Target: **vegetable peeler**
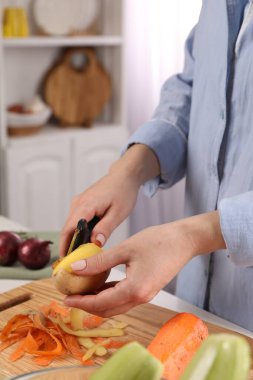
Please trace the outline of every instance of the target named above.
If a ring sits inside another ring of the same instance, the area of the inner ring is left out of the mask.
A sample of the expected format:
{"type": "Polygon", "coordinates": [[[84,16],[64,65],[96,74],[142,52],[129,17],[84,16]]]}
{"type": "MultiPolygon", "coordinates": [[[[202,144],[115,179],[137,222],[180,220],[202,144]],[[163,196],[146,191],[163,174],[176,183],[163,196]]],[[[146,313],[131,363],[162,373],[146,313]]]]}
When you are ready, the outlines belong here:
{"type": "Polygon", "coordinates": [[[89,222],[88,222],[84,219],[79,220],[72,239],[68,250],[67,255],[74,251],[76,249],[81,245],[90,242],[90,239],[92,231],[95,226],[100,220],[100,218],[95,215],[93,219],[89,222]]]}

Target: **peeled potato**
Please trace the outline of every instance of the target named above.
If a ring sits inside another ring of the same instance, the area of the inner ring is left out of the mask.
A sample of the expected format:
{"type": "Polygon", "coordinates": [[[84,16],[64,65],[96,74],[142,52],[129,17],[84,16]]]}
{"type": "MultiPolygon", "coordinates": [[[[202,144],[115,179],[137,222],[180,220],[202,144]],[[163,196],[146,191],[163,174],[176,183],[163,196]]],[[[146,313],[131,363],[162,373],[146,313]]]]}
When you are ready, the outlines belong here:
{"type": "Polygon", "coordinates": [[[77,275],[72,271],[71,264],[75,262],[98,254],[102,252],[102,249],[96,245],[92,243],[84,244],[68,255],[62,260],[59,263],[55,268],[53,272],[53,278],[55,286],[60,292],[66,295],[85,294],[96,290],[103,286],[105,282],[109,275],[110,271],[108,271],[91,276],[81,276],[77,275]]]}

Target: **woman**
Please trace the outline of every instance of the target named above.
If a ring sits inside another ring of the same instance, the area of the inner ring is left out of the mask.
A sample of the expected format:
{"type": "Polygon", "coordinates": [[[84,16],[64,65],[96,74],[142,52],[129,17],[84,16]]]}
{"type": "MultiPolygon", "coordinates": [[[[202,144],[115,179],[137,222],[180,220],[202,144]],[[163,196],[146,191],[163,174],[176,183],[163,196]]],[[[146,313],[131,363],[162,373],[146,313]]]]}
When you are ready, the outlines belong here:
{"type": "Polygon", "coordinates": [[[176,293],[179,297],[253,331],[253,297],[253,268],[253,173],[252,166],[253,118],[252,108],[253,58],[253,19],[252,4],[242,0],[204,0],[199,21],[186,42],[185,66],[183,72],[169,79],[163,87],[160,102],[151,121],[141,126],[130,139],[124,154],[111,168],[107,175],[73,200],[69,217],[62,232],[61,243],[61,256],[65,253],[77,222],[82,217],[90,220],[95,214],[103,217],[93,230],[92,239],[103,246],[116,226],[128,216],[134,207],[139,188],[143,185],[146,193],[151,197],[159,188],[168,188],[186,175],[186,218],[179,221],[149,228],[131,237],[116,247],[96,257],[78,262],[72,267],[77,273],[85,275],[98,273],[119,264],[126,264],[127,278],[96,295],[66,297],[65,303],[105,317],[125,312],[134,306],[148,301],[179,272],[176,293]]]}

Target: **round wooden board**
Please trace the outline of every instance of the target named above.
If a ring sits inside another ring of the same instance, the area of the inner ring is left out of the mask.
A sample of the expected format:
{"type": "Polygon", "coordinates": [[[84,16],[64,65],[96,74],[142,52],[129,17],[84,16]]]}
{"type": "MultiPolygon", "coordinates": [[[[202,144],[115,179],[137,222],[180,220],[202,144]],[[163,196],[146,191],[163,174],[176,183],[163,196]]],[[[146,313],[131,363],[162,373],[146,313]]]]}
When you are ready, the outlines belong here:
{"type": "Polygon", "coordinates": [[[92,125],[93,121],[101,114],[105,105],[111,96],[112,88],[111,81],[109,76],[98,59],[93,49],[89,48],[73,48],[66,51],[58,63],[47,75],[44,86],[44,93],[47,104],[49,104],[55,117],[59,120],[62,126],[84,126],[88,127],[92,125]],[[73,61],[75,57],[84,61],[80,69],[74,68],[73,61]]]}

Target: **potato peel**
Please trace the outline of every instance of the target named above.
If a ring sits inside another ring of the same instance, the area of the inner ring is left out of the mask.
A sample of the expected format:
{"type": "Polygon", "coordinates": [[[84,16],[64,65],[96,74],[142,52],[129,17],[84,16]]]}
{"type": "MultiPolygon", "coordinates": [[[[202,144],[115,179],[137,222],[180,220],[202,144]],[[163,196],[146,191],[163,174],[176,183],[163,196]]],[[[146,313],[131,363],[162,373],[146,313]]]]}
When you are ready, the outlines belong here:
{"type": "Polygon", "coordinates": [[[96,351],[98,349],[104,345],[102,344],[106,345],[111,340],[107,339],[102,342],[95,345],[86,352],[82,359],[84,362],[90,359],[96,351]]]}
{"type": "Polygon", "coordinates": [[[59,315],[56,320],[54,320],[61,328],[62,330],[71,335],[73,335],[79,337],[93,338],[98,337],[102,337],[106,338],[113,337],[119,337],[124,335],[124,331],[122,329],[116,328],[109,328],[105,329],[101,328],[97,328],[84,330],[73,330],[68,327],[63,321],[59,315]]]}

